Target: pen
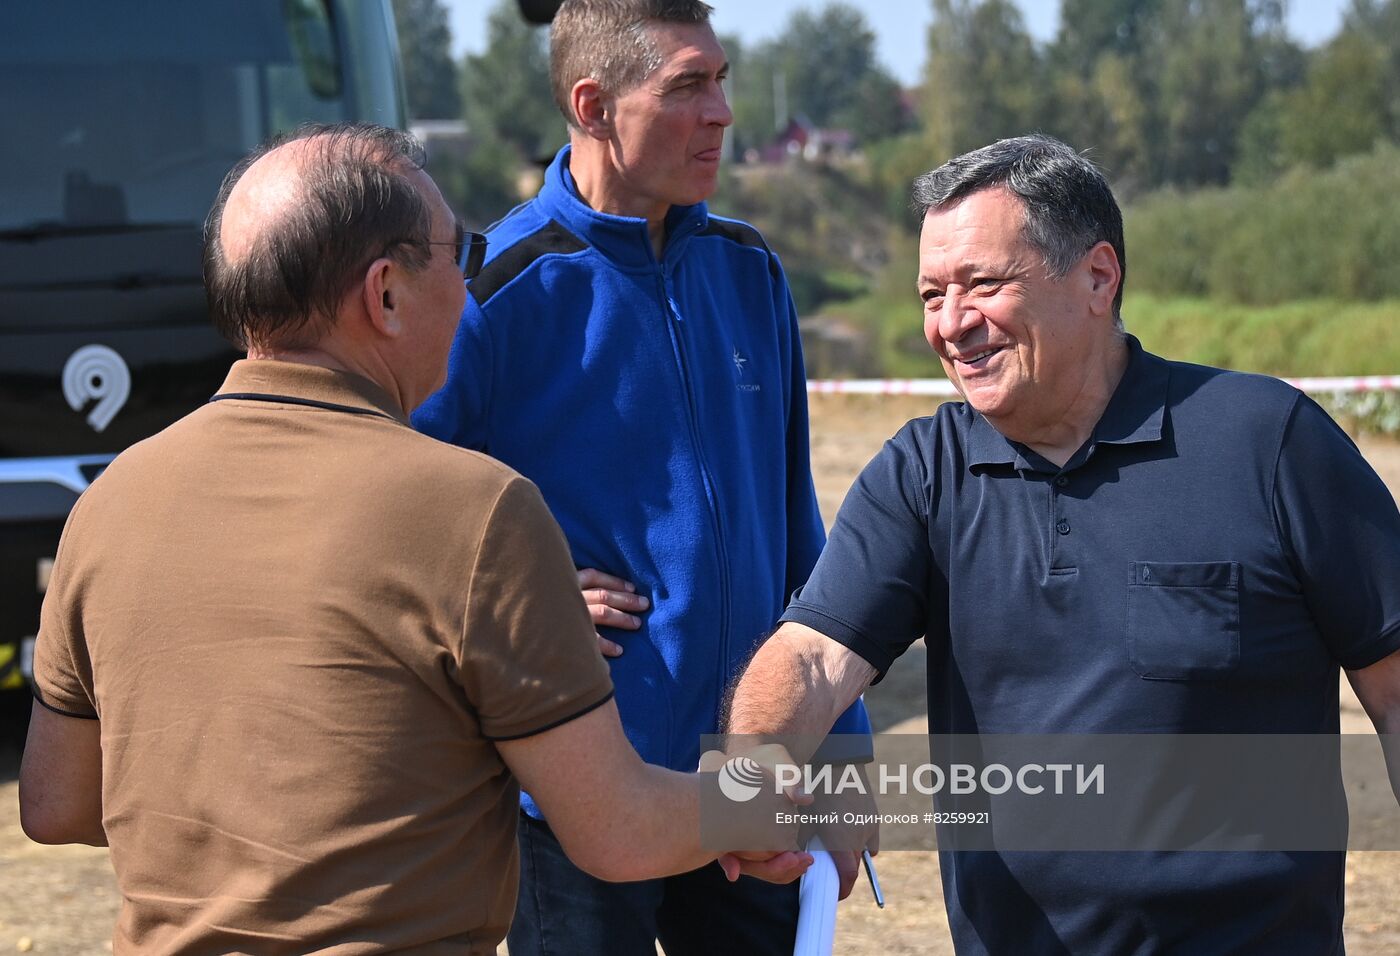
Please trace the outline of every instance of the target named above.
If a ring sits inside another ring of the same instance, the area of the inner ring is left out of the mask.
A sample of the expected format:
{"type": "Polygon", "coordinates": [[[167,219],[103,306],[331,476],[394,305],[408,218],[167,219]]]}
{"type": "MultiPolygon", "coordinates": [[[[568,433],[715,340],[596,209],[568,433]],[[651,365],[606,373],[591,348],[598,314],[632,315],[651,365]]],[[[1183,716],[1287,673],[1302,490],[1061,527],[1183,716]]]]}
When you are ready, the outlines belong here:
{"type": "Polygon", "coordinates": [[[884,909],[885,903],[878,879],[874,869],[873,860],[869,851],[862,850],[862,861],[869,880],[873,895],[878,907],[884,909]]]}

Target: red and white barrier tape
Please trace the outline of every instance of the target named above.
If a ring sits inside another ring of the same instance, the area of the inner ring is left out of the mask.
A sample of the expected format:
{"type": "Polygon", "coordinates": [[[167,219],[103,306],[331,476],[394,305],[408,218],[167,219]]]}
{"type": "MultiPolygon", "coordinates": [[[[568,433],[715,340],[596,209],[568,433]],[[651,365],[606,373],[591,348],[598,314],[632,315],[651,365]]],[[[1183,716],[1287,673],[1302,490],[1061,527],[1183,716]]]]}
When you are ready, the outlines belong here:
{"type": "Polygon", "coordinates": [[[1283,379],[1295,387],[1310,394],[1329,393],[1347,393],[1377,391],[1393,391],[1400,390],[1400,375],[1378,376],[1325,378],[1317,377],[1283,379]]]}
{"type": "MultiPolygon", "coordinates": [[[[843,394],[910,395],[954,397],[958,394],[952,383],[945,379],[856,379],[852,380],[811,380],[806,384],[810,394],[843,394]]],[[[1347,393],[1400,390],[1400,374],[1387,376],[1287,378],[1283,380],[1309,394],[1335,393],[1347,393]]]]}
{"type": "Polygon", "coordinates": [[[944,379],[919,379],[905,380],[883,379],[851,380],[808,380],[807,387],[810,394],[865,394],[888,395],[930,395],[952,397],[958,394],[951,381],[944,379]]]}

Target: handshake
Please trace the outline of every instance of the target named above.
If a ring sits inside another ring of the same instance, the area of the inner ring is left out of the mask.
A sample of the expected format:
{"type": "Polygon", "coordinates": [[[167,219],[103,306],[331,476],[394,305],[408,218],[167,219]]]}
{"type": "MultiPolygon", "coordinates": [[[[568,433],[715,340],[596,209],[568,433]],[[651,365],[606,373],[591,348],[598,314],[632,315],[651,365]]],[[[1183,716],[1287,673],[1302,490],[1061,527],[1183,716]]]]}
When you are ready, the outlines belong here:
{"type": "Polygon", "coordinates": [[[745,874],[776,883],[786,883],[803,876],[815,860],[808,850],[816,837],[830,854],[839,878],[839,899],[847,898],[858,875],[862,851],[878,852],[878,826],[868,786],[853,794],[823,795],[820,808],[814,807],[815,797],[801,787],[800,765],[780,743],[758,743],[730,747],[730,752],[710,749],[701,756],[698,769],[705,778],[701,802],[701,841],[711,849],[727,848],[717,859],[730,882],[745,874]]]}

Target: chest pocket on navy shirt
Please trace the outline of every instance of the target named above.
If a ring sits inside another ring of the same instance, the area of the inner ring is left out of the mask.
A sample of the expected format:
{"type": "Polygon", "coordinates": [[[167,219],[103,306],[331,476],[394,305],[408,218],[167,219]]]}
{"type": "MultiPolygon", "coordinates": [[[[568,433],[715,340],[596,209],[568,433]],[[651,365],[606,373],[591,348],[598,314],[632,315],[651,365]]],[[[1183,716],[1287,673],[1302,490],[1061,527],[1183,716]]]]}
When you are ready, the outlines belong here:
{"type": "Polygon", "coordinates": [[[1129,662],[1135,672],[1143,678],[1161,680],[1218,679],[1226,676],[1238,666],[1240,655],[1240,563],[1227,561],[1194,563],[1132,562],[1132,582],[1128,588],[1126,633],[1129,662]]]}

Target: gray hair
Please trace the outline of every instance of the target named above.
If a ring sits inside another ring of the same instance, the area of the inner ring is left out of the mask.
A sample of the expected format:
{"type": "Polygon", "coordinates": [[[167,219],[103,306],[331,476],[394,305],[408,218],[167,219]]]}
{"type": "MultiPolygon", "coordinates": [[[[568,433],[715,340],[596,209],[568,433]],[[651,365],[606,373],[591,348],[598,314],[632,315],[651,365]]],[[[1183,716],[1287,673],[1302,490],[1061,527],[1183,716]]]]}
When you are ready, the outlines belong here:
{"type": "Polygon", "coordinates": [[[239,346],[306,347],[316,342],[329,326],[346,294],[362,279],[365,267],[377,257],[388,256],[415,272],[428,264],[432,209],[405,173],[424,167],[423,147],[406,132],[368,124],[307,125],[264,143],[233,167],[223,182],[204,225],[203,268],[210,319],[221,334],[239,346]],[[248,252],[234,261],[228,260],[220,238],[224,210],[232,189],[257,160],[286,143],[306,140],[309,148],[301,167],[301,200],[284,214],[264,223],[248,252]]]}
{"type": "Polygon", "coordinates": [[[1122,276],[1112,307],[1116,324],[1121,329],[1121,305],[1127,265],[1121,212],[1102,172],[1092,161],[1059,140],[1040,133],[999,141],[957,157],[914,180],[911,202],[922,219],[931,210],[943,210],[973,193],[996,187],[1005,187],[1020,199],[1026,216],[1022,234],[1029,245],[1041,255],[1051,278],[1063,278],[1096,243],[1106,240],[1117,254],[1122,276]]]}
{"type": "Polygon", "coordinates": [[[552,22],[550,46],[550,81],[556,104],[571,127],[579,127],[571,105],[571,90],[580,79],[594,79],[608,94],[626,93],[662,65],[662,56],[647,28],[654,23],[708,24],[712,7],[699,0],[565,0],[552,22]]]}

